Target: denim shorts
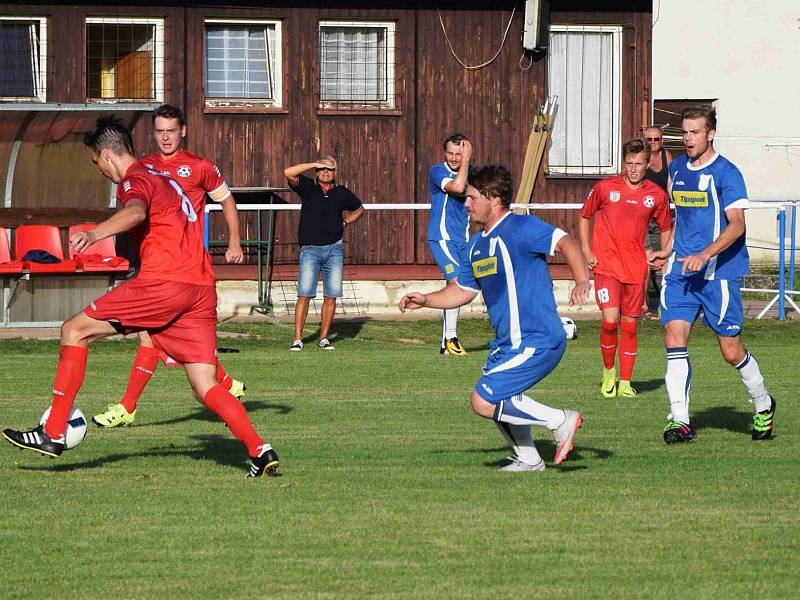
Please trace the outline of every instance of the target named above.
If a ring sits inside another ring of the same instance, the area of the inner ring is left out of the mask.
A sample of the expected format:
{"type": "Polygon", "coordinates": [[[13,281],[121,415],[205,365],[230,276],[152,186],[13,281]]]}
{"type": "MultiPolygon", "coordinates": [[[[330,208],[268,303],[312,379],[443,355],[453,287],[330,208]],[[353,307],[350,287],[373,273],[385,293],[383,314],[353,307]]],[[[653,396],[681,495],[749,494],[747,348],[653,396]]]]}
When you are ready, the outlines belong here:
{"type": "Polygon", "coordinates": [[[317,283],[321,270],[323,278],[323,293],[325,297],[339,298],[343,297],[343,243],[341,240],[333,244],[321,246],[309,245],[301,246],[297,292],[298,297],[316,297],[317,283]]]}

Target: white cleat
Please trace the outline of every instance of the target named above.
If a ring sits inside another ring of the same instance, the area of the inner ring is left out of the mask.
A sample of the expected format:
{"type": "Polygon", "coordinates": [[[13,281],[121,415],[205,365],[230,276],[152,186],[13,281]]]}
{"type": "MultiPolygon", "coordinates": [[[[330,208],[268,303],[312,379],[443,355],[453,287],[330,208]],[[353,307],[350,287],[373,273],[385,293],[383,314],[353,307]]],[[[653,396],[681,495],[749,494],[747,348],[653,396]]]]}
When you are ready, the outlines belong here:
{"type": "Polygon", "coordinates": [[[523,472],[544,471],[546,467],[544,461],[542,460],[538,463],[534,465],[529,464],[522,461],[516,457],[508,457],[511,462],[507,465],[496,469],[500,472],[523,472]]]}
{"type": "Polygon", "coordinates": [[[557,445],[557,449],[554,459],[554,464],[559,465],[567,458],[573,449],[573,442],[578,429],[582,424],[582,416],[578,412],[570,410],[564,410],[565,416],[565,420],[559,427],[552,431],[553,438],[557,445]]]}

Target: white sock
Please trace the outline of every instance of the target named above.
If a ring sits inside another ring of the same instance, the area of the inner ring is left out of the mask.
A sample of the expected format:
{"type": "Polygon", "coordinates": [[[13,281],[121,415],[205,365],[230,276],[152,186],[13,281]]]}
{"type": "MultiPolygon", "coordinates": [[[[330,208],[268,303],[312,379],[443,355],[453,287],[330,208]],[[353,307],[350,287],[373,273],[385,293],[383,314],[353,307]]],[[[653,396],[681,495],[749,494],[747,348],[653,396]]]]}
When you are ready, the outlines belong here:
{"type": "Polygon", "coordinates": [[[689,394],[691,383],[691,365],[689,360],[688,349],[684,347],[667,349],[667,368],[665,376],[665,382],[673,420],[689,424],[689,394]]]}
{"type": "Polygon", "coordinates": [[[498,428],[510,445],[516,457],[527,464],[532,465],[536,465],[543,461],[535,446],[531,433],[531,427],[528,425],[518,425],[496,422],[498,428]]]}
{"type": "Polygon", "coordinates": [[[545,427],[551,430],[558,428],[565,421],[565,414],[563,410],[550,407],[535,401],[531,398],[522,394],[520,394],[501,401],[496,404],[492,419],[496,421],[516,425],[533,425],[545,427]]]}
{"type": "Polygon", "coordinates": [[[455,308],[453,309],[447,309],[443,310],[443,331],[442,346],[445,340],[457,337],[457,323],[460,308],[455,308]]]}
{"type": "Polygon", "coordinates": [[[747,390],[750,397],[750,402],[754,405],[757,412],[768,410],[771,406],[771,399],[765,386],[763,377],[756,359],[746,350],[746,356],[736,367],[747,390]]]}

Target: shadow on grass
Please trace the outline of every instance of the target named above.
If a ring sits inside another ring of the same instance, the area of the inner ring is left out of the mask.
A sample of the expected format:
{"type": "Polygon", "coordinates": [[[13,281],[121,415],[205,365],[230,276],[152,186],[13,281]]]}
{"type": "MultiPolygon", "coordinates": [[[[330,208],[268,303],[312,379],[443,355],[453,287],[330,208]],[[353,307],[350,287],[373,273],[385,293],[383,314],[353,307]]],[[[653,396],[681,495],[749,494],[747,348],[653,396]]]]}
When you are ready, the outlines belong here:
{"type": "MultiPolygon", "coordinates": [[[[335,343],[337,340],[352,339],[358,337],[367,319],[356,319],[344,321],[334,321],[331,326],[329,337],[330,341],[335,343]]],[[[304,335],[302,340],[305,345],[311,344],[313,342],[318,342],[320,338],[320,331],[318,327],[313,333],[304,335]]]]}
{"type": "Polygon", "coordinates": [[[658,379],[652,379],[644,381],[634,381],[632,385],[637,392],[647,392],[656,390],[664,386],[664,381],[663,377],[658,379]]]}
{"type": "MultiPolygon", "coordinates": [[[[193,412],[183,416],[165,420],[139,424],[139,426],[154,426],[176,424],[195,420],[211,422],[219,421],[219,418],[205,407],[198,405],[193,412]]],[[[242,403],[248,413],[252,413],[263,410],[270,410],[282,415],[292,412],[294,408],[286,405],[276,404],[272,404],[261,401],[249,400],[242,403]]]]}
{"type": "MultiPolygon", "coordinates": [[[[613,457],[614,453],[606,449],[575,445],[574,449],[570,454],[568,459],[569,465],[560,465],[556,468],[562,471],[573,471],[582,470],[588,468],[586,465],[576,465],[574,461],[580,461],[585,459],[591,457],[597,460],[605,460],[613,457]]],[[[556,446],[553,442],[541,440],[536,440],[536,446],[544,460],[551,464],[556,452],[556,446]]],[[[484,466],[496,468],[508,464],[508,459],[504,458],[498,460],[485,462],[484,466]]],[[[509,452],[509,448],[497,448],[495,449],[473,450],[473,452],[509,452]]]]}
{"type": "Polygon", "coordinates": [[[60,464],[56,463],[51,466],[22,466],[19,470],[30,471],[43,471],[57,473],[66,473],[78,470],[100,468],[115,463],[131,459],[151,457],[161,458],[172,457],[186,457],[201,461],[212,460],[221,466],[235,468],[245,474],[247,466],[247,455],[241,444],[236,440],[223,435],[214,434],[210,435],[193,435],[188,438],[197,441],[196,445],[178,446],[171,444],[162,448],[154,448],[140,452],[110,454],[89,461],[66,464],[60,464]]]}
{"type": "Polygon", "coordinates": [[[706,409],[692,416],[691,422],[694,428],[698,430],[703,429],[722,429],[738,433],[749,433],[751,429],[753,420],[753,413],[740,411],[728,406],[706,409]]]}

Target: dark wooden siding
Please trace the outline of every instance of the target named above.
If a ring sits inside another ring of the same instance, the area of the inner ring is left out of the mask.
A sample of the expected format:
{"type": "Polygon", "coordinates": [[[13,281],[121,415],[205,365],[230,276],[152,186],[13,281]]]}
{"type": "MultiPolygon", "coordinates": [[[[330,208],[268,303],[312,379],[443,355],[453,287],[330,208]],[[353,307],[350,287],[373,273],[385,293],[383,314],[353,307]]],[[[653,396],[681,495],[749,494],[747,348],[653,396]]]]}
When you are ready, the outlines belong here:
{"type": "MultiPolygon", "coordinates": [[[[518,7],[503,50],[492,64],[480,70],[466,71],[454,60],[445,41],[435,8],[417,2],[406,8],[364,8],[365,3],[328,3],[324,8],[298,3],[254,3],[247,6],[200,6],[118,5],[74,6],[38,5],[29,10],[13,4],[0,7],[1,13],[49,16],[48,101],[78,103],[85,101],[84,19],[88,16],[162,16],[166,22],[166,101],[185,106],[189,127],[187,146],[191,151],[215,159],[231,186],[284,186],[282,171],[287,165],[308,161],[324,154],[334,154],[340,162],[339,179],[367,202],[428,202],[426,176],[431,165],[442,160],[441,142],[449,133],[459,130],[475,139],[475,161],[507,164],[515,178],[521,174],[526,142],[537,107],[546,97],[546,60],[534,61],[528,70],[520,69],[523,2],[500,1],[490,3],[443,3],[442,17],[456,52],[468,65],[485,61],[497,51],[513,6],[518,7]],[[208,17],[280,19],[283,27],[283,110],[266,113],[213,112],[204,108],[204,19],[208,17]],[[318,107],[318,21],[322,19],[365,19],[396,22],[396,111],[392,114],[320,114],[318,107]]],[[[22,154],[17,176],[27,179],[14,187],[14,205],[104,206],[109,195],[99,175],[92,175],[90,162],[80,167],[80,135],[87,125],[79,119],[68,130],[69,148],[43,150],[49,119],[41,114],[22,154]],[[71,193],[65,194],[40,182],[52,172],[71,193]]],[[[552,23],[614,24],[623,26],[623,139],[634,137],[649,119],[651,2],[596,2],[552,0],[552,23]]],[[[429,264],[431,260],[425,241],[428,216],[425,212],[386,211],[369,213],[344,237],[351,264],[378,265],[429,264]]],[[[581,202],[597,178],[548,177],[540,170],[533,199],[545,202],[581,202]]],[[[295,260],[297,213],[282,214],[276,219],[277,261],[287,263],[295,260]]],[[[135,139],[139,153],[152,150],[150,119],[145,117],[136,122],[135,139]]],[[[574,230],[575,211],[549,211],[541,216],[569,230],[574,230]]],[[[6,132],[15,130],[6,113],[2,115],[0,158],[8,155],[6,132]]],[[[221,221],[216,215],[212,224],[212,238],[224,237],[221,221]]],[[[246,216],[244,228],[250,235],[256,229],[252,216],[246,216]]],[[[75,115],[53,113],[56,122],[75,115]]],[[[287,192],[284,201],[297,201],[287,192]]]]}

